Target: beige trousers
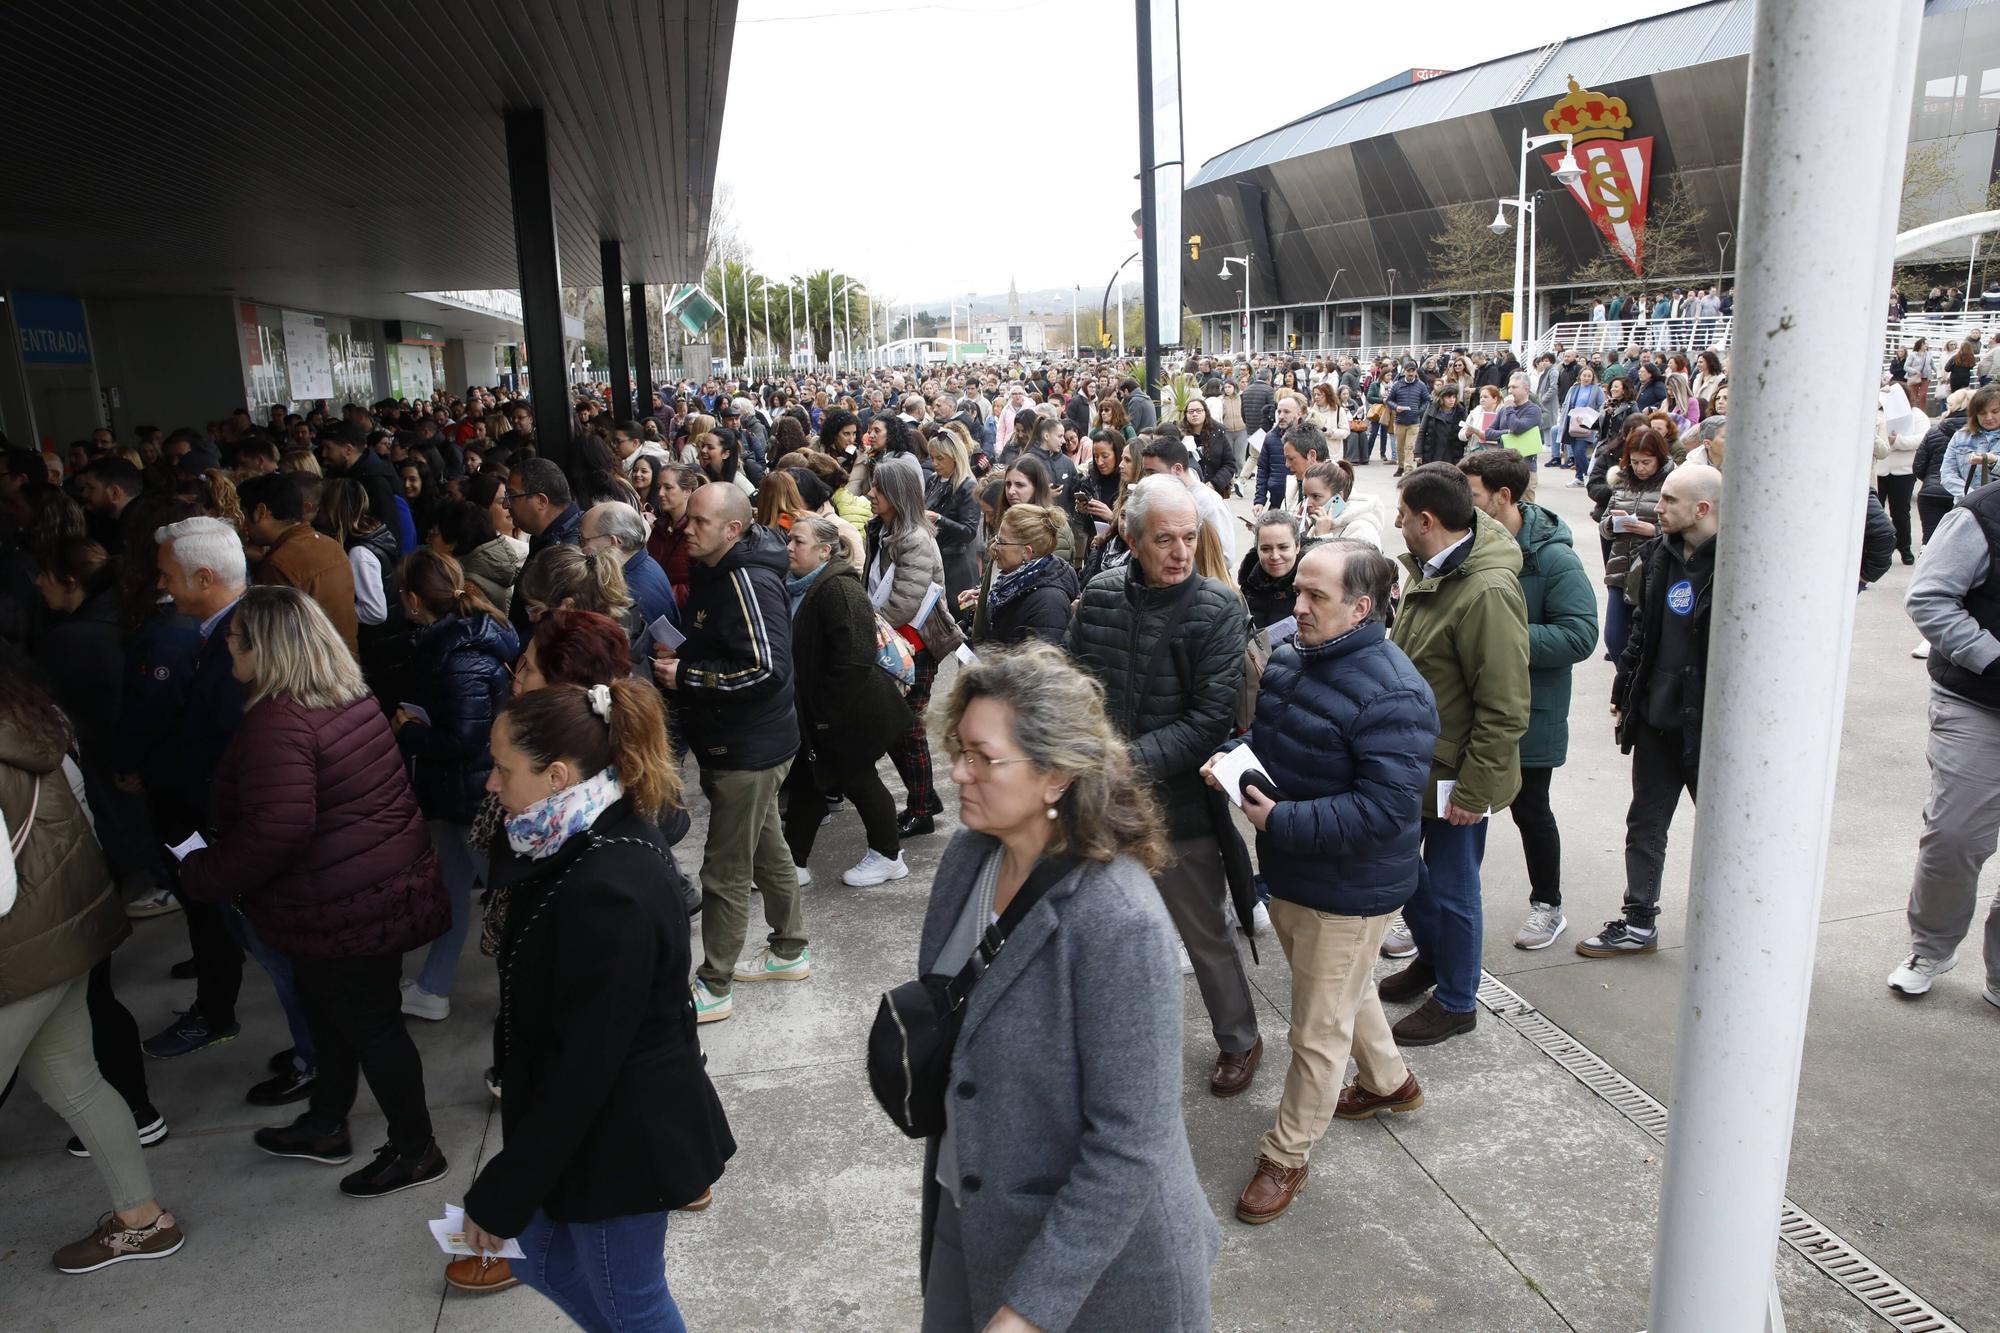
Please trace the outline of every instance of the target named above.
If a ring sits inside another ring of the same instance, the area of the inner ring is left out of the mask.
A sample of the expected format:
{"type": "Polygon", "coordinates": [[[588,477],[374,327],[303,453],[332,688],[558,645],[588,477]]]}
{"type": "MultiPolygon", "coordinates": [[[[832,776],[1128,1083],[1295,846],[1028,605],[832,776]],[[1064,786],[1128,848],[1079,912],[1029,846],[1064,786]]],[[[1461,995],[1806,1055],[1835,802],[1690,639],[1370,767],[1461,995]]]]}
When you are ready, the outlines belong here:
{"type": "Polygon", "coordinates": [[[1351,1050],[1363,1089],[1377,1093],[1390,1093],[1402,1085],[1409,1073],[1395,1043],[1374,984],[1373,963],[1394,914],[1360,917],[1324,913],[1275,897],[1268,904],[1272,926],[1292,970],[1291,1022],[1288,1037],[1292,1054],[1274,1127],[1263,1136],[1260,1152],[1282,1167],[1301,1167],[1333,1117],[1351,1050]]]}

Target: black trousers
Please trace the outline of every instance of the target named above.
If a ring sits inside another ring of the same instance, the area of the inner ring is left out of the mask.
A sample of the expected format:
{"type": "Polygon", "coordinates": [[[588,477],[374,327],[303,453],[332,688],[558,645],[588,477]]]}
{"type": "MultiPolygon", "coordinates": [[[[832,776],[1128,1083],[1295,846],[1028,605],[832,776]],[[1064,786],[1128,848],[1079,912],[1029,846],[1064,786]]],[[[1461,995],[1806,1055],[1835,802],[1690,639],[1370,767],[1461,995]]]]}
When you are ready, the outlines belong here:
{"type": "Polygon", "coordinates": [[[400,955],[380,957],[293,961],[297,997],[311,1028],[318,1055],[318,1077],[311,1096],[309,1114],[314,1125],[327,1131],[344,1125],[356,1096],[359,1075],[364,1073],[386,1117],[389,1142],[404,1155],[423,1151],[432,1140],[432,1126],[426,1104],[420,1057],[403,1021],[399,983],[403,969],[400,955]]]}
{"type": "Polygon", "coordinates": [[[175,896],[182,904],[186,928],[197,972],[195,1003],[213,1027],[228,1027],[236,1021],[235,1012],[243,975],[243,952],[227,928],[220,906],[195,901],[180,893],[176,887],[175,896]]]}
{"type": "Polygon", "coordinates": [[[1670,825],[1683,789],[1695,797],[1698,770],[1684,761],[1683,733],[1659,729],[1635,722],[1632,758],[1632,800],[1628,809],[1625,854],[1627,885],[1623,911],[1629,923],[1650,929],[1658,915],[1662,875],[1670,825]]]}
{"type": "Polygon", "coordinates": [[[1955,502],[1947,495],[1935,495],[1920,492],[1915,499],[1920,523],[1922,541],[1927,545],[1934,530],[1943,517],[1951,512],[1955,502]]]}
{"type": "Polygon", "coordinates": [[[787,794],[782,828],[795,865],[806,865],[826,811],[826,798],[835,791],[850,799],[862,821],[869,848],[892,860],[901,854],[896,805],[877,770],[875,762],[836,748],[827,757],[833,781],[831,788],[817,785],[812,763],[802,748],[781,788],[787,794]]]}
{"type": "Polygon", "coordinates": [[[1896,534],[1898,555],[1906,557],[1913,555],[1911,543],[1911,502],[1917,481],[1913,474],[1897,475],[1884,475],[1876,478],[1876,487],[1882,503],[1889,514],[1896,534]]]}
{"type": "Polygon", "coordinates": [[[1520,791],[1509,808],[1521,839],[1531,888],[1530,902],[1555,906],[1561,905],[1561,845],[1559,828],[1550,803],[1553,768],[1523,766],[1520,771],[1520,791]]]}
{"type": "Polygon", "coordinates": [[[138,1028],[134,1017],[113,993],[110,976],[112,956],[108,955],[92,969],[88,977],[86,999],[92,1030],[94,1057],[105,1079],[120,1095],[135,1114],[151,1109],[138,1028]]]}

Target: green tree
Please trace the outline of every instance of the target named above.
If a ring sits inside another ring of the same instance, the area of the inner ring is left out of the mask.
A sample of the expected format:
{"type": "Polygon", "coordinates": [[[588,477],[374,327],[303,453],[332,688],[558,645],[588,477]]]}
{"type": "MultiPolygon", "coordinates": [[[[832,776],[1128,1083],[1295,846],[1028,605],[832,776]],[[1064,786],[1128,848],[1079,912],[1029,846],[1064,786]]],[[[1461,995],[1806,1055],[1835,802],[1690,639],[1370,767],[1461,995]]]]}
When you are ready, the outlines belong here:
{"type": "MultiPolygon", "coordinates": [[[[1497,234],[1491,228],[1492,216],[1483,204],[1466,203],[1442,209],[1444,226],[1430,238],[1431,290],[1468,293],[1449,303],[1462,314],[1467,332],[1481,332],[1479,315],[1483,307],[1510,302],[1514,276],[1514,233],[1511,229],[1497,234]],[[1499,297],[1498,303],[1488,296],[1488,292],[1499,297]]],[[[1560,261],[1552,237],[1537,237],[1537,275],[1542,279],[1555,272],[1560,261]]],[[[1544,192],[1537,208],[1560,207],[1560,200],[1552,192],[1544,192]]],[[[1491,327],[1497,332],[1497,319],[1491,327]]]]}
{"type": "Polygon", "coordinates": [[[1678,175],[1667,179],[1664,189],[1656,189],[1649,203],[1643,238],[1642,273],[1636,277],[1622,255],[1600,234],[1600,253],[1573,270],[1568,280],[1586,295],[1629,288],[1640,278],[1650,283],[1678,278],[1700,279],[1712,273],[1720,260],[1713,231],[1708,227],[1708,214],[1694,193],[1678,175]]]}

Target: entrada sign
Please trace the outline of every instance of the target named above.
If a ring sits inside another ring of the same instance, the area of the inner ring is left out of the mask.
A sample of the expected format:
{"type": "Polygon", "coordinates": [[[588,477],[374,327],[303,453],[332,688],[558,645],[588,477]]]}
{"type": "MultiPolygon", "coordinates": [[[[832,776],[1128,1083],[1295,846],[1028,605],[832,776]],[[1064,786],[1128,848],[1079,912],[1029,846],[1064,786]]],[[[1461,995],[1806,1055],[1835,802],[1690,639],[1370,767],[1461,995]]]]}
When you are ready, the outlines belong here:
{"type": "MultiPolygon", "coordinates": [[[[1634,126],[1624,99],[1600,91],[1583,89],[1572,75],[1568,80],[1568,92],[1542,117],[1547,132],[1572,134],[1574,155],[1586,174],[1567,187],[1635,273],[1643,275],[1643,249],[1653,143],[1651,136],[1627,140],[1625,132],[1634,126]]],[[[1552,170],[1561,162],[1562,152],[1544,153],[1544,161],[1552,170]]]]}

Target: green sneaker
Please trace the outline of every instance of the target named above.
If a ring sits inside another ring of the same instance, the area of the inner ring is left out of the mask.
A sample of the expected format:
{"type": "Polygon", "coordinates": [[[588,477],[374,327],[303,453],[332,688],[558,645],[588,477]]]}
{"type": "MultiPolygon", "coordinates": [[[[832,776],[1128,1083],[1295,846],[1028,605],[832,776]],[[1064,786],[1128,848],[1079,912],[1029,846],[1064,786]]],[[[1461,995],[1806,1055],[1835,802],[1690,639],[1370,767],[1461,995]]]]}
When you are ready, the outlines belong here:
{"type": "Polygon", "coordinates": [[[692,982],[691,993],[698,1024],[721,1021],[730,1017],[733,1011],[732,997],[728,994],[715,996],[700,979],[692,982]]]}
{"type": "Polygon", "coordinates": [[[810,977],[812,970],[809,948],[803,948],[796,958],[784,959],[775,955],[770,947],[761,948],[748,962],[739,961],[734,970],[733,979],[740,982],[779,981],[797,981],[810,977]]]}

